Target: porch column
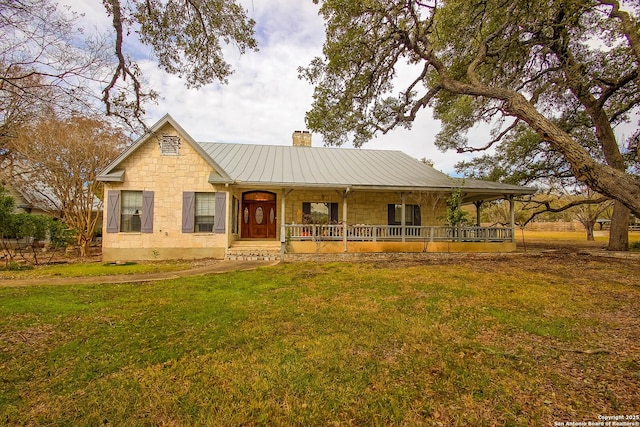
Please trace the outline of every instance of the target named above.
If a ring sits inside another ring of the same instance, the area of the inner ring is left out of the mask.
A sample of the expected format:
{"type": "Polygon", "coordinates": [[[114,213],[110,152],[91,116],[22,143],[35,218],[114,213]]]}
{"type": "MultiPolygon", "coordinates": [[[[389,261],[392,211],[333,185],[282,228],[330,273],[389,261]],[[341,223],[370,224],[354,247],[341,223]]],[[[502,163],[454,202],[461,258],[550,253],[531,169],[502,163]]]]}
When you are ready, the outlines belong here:
{"type": "Polygon", "coordinates": [[[285,250],[286,246],[286,238],[285,221],[286,203],[286,199],[287,195],[291,192],[291,190],[287,191],[284,187],[282,190],[281,203],[281,211],[280,220],[281,224],[280,231],[280,238],[281,246],[280,255],[280,259],[284,261],[285,250]]]}
{"type": "Polygon", "coordinates": [[[343,193],[343,217],[342,222],[343,230],[342,228],[343,236],[343,250],[345,253],[348,252],[347,225],[347,217],[348,219],[347,210],[347,198],[350,192],[350,188],[346,188],[343,193]]]}
{"type": "Polygon", "coordinates": [[[402,242],[406,241],[405,237],[406,235],[406,215],[405,217],[406,209],[406,195],[403,191],[403,193],[401,193],[401,218],[402,238],[402,242]]]}
{"type": "Polygon", "coordinates": [[[512,230],[512,234],[511,241],[515,243],[515,210],[514,197],[515,196],[511,195],[508,197],[510,209],[510,225],[512,230]]]}
{"type": "Polygon", "coordinates": [[[480,227],[481,225],[481,206],[483,203],[483,201],[481,200],[479,201],[475,201],[474,204],[476,208],[476,223],[477,227],[480,227]]]}

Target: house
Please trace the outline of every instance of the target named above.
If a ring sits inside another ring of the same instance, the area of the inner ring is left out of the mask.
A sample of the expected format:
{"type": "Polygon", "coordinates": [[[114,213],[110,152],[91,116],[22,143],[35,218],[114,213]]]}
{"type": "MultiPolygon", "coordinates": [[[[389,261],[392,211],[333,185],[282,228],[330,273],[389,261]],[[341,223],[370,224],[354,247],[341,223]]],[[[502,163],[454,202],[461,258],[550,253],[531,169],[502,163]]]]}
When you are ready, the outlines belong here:
{"type": "Polygon", "coordinates": [[[294,132],[292,145],[286,146],[196,142],[171,116],[166,115],[104,170],[98,179],[105,182],[105,212],[103,228],[103,260],[110,261],[130,259],[224,258],[263,245],[276,253],[411,252],[458,251],[515,251],[513,223],[511,227],[444,227],[446,200],[453,191],[462,187],[465,203],[475,203],[478,211],[483,201],[506,199],[513,201],[514,196],[534,193],[532,188],[481,181],[454,179],[399,151],[312,147],[309,132],[294,132]]]}
{"type": "Polygon", "coordinates": [[[60,213],[53,203],[51,191],[43,192],[30,192],[13,184],[12,179],[8,173],[7,175],[7,170],[3,170],[0,179],[0,185],[4,187],[9,195],[14,199],[16,213],[24,213],[46,215],[50,215],[55,217],[59,217],[60,213]]]}

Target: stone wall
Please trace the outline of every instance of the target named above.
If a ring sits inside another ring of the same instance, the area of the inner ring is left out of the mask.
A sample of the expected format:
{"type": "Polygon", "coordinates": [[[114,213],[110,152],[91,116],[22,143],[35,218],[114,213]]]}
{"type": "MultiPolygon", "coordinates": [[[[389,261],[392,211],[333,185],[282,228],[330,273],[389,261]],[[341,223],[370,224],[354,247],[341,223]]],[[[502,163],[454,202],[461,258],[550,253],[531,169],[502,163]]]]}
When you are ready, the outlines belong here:
{"type": "MultiPolygon", "coordinates": [[[[178,156],[161,155],[157,138],[152,135],[148,140],[126,159],[120,167],[125,170],[124,183],[112,182],[105,183],[105,195],[111,190],[154,191],[153,233],[106,233],[106,215],[105,215],[102,240],[103,244],[103,260],[108,261],[127,259],[171,259],[182,258],[223,257],[227,243],[227,235],[211,233],[182,233],[182,200],[184,191],[206,192],[225,191],[225,187],[213,187],[208,181],[211,168],[201,155],[182,139],[178,156]]],[[[178,135],[171,126],[168,125],[159,130],[158,135],[178,135]]],[[[110,208],[105,205],[105,213],[110,208]]]]}
{"type": "MultiPolygon", "coordinates": [[[[347,198],[347,224],[362,224],[383,225],[388,223],[388,204],[401,204],[402,198],[400,192],[380,192],[359,190],[351,192],[347,198]]],[[[335,190],[293,190],[286,198],[285,219],[286,223],[302,223],[302,204],[306,202],[329,203],[338,203],[338,219],[342,223],[344,208],[342,194],[335,190]]],[[[407,195],[405,204],[419,204],[421,208],[421,222],[422,226],[441,225],[446,211],[445,198],[434,198],[430,199],[422,197],[420,199],[407,195]]],[[[281,209],[278,202],[278,209],[281,209]]]]}

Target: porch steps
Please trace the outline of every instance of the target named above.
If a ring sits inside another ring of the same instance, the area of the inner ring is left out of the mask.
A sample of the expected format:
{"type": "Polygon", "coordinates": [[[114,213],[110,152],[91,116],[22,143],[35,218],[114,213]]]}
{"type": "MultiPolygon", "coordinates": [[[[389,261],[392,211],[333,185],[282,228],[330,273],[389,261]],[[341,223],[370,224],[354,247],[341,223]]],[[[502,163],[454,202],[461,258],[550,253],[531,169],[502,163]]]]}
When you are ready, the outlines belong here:
{"type": "Polygon", "coordinates": [[[267,260],[271,261],[280,260],[281,243],[278,241],[266,241],[244,240],[240,240],[232,243],[231,247],[227,249],[225,259],[230,260],[267,260]]]}

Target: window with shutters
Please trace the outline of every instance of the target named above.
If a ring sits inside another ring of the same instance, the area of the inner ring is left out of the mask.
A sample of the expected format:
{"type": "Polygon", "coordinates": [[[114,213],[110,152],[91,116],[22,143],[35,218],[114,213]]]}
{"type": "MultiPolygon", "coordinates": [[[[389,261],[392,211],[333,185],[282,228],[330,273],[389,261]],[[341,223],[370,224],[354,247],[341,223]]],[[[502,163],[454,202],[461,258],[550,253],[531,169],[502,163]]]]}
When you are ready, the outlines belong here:
{"type": "Polygon", "coordinates": [[[194,222],[196,232],[213,232],[214,225],[215,205],[215,193],[195,193],[195,204],[194,209],[195,213],[194,222]]]}
{"type": "Polygon", "coordinates": [[[142,223],[143,195],[143,191],[122,191],[121,194],[120,221],[120,232],[140,232],[142,223]]]}
{"type": "Polygon", "coordinates": [[[106,233],[130,232],[153,233],[154,201],[154,191],[130,191],[108,190],[107,194],[106,209],[106,233]]]}
{"type": "Polygon", "coordinates": [[[226,192],[204,192],[200,193],[192,192],[183,192],[182,219],[182,233],[204,232],[225,233],[226,227],[226,192]]]}

